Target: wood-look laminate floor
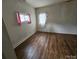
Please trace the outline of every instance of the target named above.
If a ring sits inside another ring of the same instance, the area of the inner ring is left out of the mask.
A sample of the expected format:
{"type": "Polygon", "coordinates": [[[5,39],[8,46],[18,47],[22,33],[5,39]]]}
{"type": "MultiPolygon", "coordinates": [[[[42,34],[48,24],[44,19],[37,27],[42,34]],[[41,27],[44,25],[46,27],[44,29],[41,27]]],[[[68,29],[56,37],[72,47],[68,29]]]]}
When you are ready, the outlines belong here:
{"type": "Polygon", "coordinates": [[[75,35],[71,35],[67,34],[69,35],[65,34],[57,34],[53,33],[55,34],[50,33],[46,33],[38,32],[36,33],[31,37],[25,41],[25,42],[20,45],[15,49],[17,57],[19,58],[17,59],[76,59],[77,49],[77,36],[75,35]]]}

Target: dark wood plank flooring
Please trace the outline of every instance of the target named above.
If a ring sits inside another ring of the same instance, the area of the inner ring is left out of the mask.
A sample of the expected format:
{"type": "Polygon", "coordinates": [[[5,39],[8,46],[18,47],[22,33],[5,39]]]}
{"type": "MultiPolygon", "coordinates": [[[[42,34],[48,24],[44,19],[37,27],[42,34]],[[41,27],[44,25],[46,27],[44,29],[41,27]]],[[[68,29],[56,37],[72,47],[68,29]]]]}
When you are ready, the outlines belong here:
{"type": "Polygon", "coordinates": [[[15,49],[16,54],[18,58],[19,59],[76,59],[77,49],[77,36],[75,35],[64,34],[48,33],[38,32],[36,33],[31,37],[24,42],[15,49]]]}

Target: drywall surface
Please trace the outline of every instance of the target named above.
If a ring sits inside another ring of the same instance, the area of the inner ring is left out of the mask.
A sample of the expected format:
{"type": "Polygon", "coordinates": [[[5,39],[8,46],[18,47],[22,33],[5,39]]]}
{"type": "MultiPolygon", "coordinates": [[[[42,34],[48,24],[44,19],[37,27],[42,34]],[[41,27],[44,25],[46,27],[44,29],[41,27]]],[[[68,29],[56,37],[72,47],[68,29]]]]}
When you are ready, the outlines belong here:
{"type": "Polygon", "coordinates": [[[64,2],[57,4],[52,5],[45,7],[38,8],[36,9],[37,19],[37,27],[38,31],[51,32],[61,33],[70,34],[77,34],[77,10],[75,9],[77,9],[76,5],[76,1],[74,0],[70,2],[64,2]],[[42,28],[39,24],[39,23],[38,19],[39,21],[38,16],[40,13],[45,13],[43,12],[47,13],[47,18],[46,25],[43,27],[42,28]]]}
{"type": "Polygon", "coordinates": [[[16,55],[13,48],[12,44],[8,35],[4,22],[2,22],[2,59],[17,59],[16,56],[16,55]]]}
{"type": "Polygon", "coordinates": [[[23,42],[25,39],[26,37],[26,39],[36,32],[36,20],[35,13],[35,9],[33,8],[23,0],[3,0],[2,4],[4,5],[2,6],[3,12],[3,16],[2,14],[3,18],[4,22],[5,22],[8,33],[11,40],[12,44],[14,48],[23,42]],[[20,11],[19,12],[28,14],[29,13],[31,17],[31,24],[27,24],[26,22],[24,23],[22,23],[21,27],[22,25],[22,31],[20,31],[20,27],[17,23],[16,15],[16,11],[20,11]]]}

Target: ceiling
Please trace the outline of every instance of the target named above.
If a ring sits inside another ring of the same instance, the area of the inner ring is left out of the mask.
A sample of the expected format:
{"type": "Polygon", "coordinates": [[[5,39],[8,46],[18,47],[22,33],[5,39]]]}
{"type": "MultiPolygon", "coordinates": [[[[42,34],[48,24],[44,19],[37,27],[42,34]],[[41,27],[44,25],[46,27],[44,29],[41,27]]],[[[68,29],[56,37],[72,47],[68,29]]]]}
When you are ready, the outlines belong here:
{"type": "Polygon", "coordinates": [[[65,1],[69,1],[67,0],[27,0],[25,1],[31,5],[36,8],[45,6],[57,3],[65,1]]]}

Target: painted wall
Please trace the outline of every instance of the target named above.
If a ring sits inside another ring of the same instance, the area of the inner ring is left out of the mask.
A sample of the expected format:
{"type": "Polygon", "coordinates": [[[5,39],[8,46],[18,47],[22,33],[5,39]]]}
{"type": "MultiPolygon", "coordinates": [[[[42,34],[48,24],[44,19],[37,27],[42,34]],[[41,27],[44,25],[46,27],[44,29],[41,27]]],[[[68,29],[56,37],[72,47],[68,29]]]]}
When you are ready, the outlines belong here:
{"type": "Polygon", "coordinates": [[[14,49],[13,49],[11,41],[8,35],[8,33],[5,26],[4,22],[2,22],[2,59],[17,59],[14,49]]]}
{"type": "Polygon", "coordinates": [[[76,9],[77,9],[76,6],[76,1],[73,1],[69,2],[63,2],[61,3],[48,6],[39,8],[36,9],[37,19],[37,25],[38,25],[37,28],[38,31],[53,32],[59,33],[72,34],[77,34],[77,16],[76,18],[77,14],[76,9]],[[45,13],[43,12],[47,13],[47,19],[45,27],[41,28],[43,27],[40,27],[40,25],[38,23],[39,23],[38,19],[39,21],[38,16],[40,13],[45,13]]]}
{"type": "Polygon", "coordinates": [[[2,4],[4,5],[2,6],[3,12],[3,19],[6,25],[7,30],[10,38],[13,46],[14,48],[20,44],[29,37],[36,32],[36,20],[35,13],[35,9],[33,8],[23,0],[3,0],[2,4]],[[23,23],[22,26],[22,32],[20,32],[20,27],[17,23],[16,16],[16,11],[18,11],[28,14],[26,13],[30,13],[31,17],[31,24],[23,23]]]}

